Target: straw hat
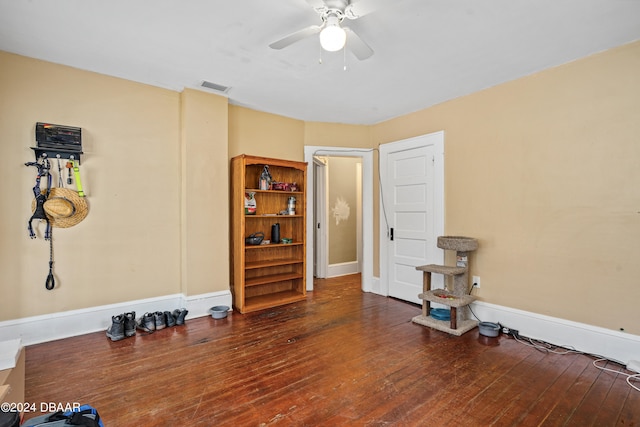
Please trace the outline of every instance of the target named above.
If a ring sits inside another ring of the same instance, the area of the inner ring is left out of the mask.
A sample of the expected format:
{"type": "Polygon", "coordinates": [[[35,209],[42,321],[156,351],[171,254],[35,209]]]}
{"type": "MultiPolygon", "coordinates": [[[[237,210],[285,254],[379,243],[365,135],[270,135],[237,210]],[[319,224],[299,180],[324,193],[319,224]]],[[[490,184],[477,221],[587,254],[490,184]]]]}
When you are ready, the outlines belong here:
{"type": "MultiPolygon", "coordinates": [[[[67,188],[51,188],[44,205],[44,209],[52,227],[67,228],[76,225],[84,219],[88,213],[88,205],[85,197],[80,197],[77,192],[69,189],[67,188]]],[[[36,202],[34,198],[32,205],[32,210],[35,210],[36,202]]]]}

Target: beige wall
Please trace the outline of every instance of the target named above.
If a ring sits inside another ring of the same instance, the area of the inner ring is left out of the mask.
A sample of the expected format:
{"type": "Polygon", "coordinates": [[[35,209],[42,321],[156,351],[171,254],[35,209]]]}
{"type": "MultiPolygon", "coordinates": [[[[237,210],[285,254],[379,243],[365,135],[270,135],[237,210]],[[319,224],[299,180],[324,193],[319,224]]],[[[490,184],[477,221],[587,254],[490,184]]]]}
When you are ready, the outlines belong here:
{"type": "Polygon", "coordinates": [[[257,111],[242,107],[229,105],[229,157],[234,157],[241,154],[248,154],[252,155],[298,161],[304,161],[304,132],[305,122],[276,115],[257,111]]]}
{"type": "Polygon", "coordinates": [[[229,157],[245,154],[299,161],[304,161],[304,146],[315,146],[346,147],[362,149],[368,149],[372,147],[371,133],[371,126],[315,122],[306,122],[254,110],[239,106],[229,105],[229,157]]]}
{"type": "Polygon", "coordinates": [[[640,334],[640,316],[637,307],[640,296],[640,119],[640,43],[634,43],[461,98],[409,115],[374,126],[373,136],[377,144],[440,130],[445,130],[445,233],[478,237],[481,246],[471,260],[472,274],[481,276],[482,286],[478,293],[483,301],[617,330],[640,334]]]}
{"type": "MultiPolygon", "coordinates": [[[[480,249],[471,259],[473,273],[482,276],[481,300],[640,335],[640,322],[634,302],[639,300],[640,198],[638,190],[640,147],[640,43],[634,43],[374,126],[357,126],[299,121],[226,104],[227,99],[193,90],[179,93],[0,52],[0,126],[4,165],[0,170],[3,185],[0,190],[0,259],[2,306],[0,321],[182,292],[188,295],[228,289],[228,210],[220,203],[228,200],[228,157],[243,153],[302,161],[304,145],[370,147],[388,142],[445,129],[446,231],[451,234],[464,234],[480,238],[480,249]],[[55,267],[59,288],[51,292],[43,289],[48,267],[48,245],[43,239],[29,240],[26,229],[35,172],[22,165],[32,159],[33,129],[37,120],[79,126],[85,130],[82,173],[90,207],[89,216],[75,228],[54,230],[55,267]]],[[[378,271],[377,208],[374,232],[375,275],[378,271]]]]}
{"type": "Polygon", "coordinates": [[[357,165],[362,161],[358,158],[350,157],[327,157],[327,165],[329,185],[328,190],[328,261],[329,265],[358,261],[357,244],[358,205],[357,200],[358,193],[357,182],[357,165]],[[336,219],[333,209],[341,210],[338,204],[339,199],[347,204],[349,211],[348,217],[336,219]]]}
{"type": "Polygon", "coordinates": [[[228,163],[226,157],[226,99],[213,95],[175,92],[0,52],[0,125],[3,166],[0,170],[3,185],[0,190],[1,230],[0,259],[2,306],[0,321],[178,293],[193,294],[229,289],[227,243],[228,211],[220,208],[220,201],[228,200],[228,163]],[[37,120],[82,127],[84,155],[80,169],[89,205],[89,214],[83,222],[72,228],[52,230],[57,288],[48,292],[44,286],[48,270],[49,244],[41,238],[45,224],[39,225],[39,239],[28,239],[26,226],[29,216],[36,169],[24,167],[25,162],[35,160],[31,147],[35,145],[34,131],[37,120]],[[223,224],[220,235],[216,224],[223,224]]]}
{"type": "Polygon", "coordinates": [[[372,149],[371,126],[318,122],[305,122],[305,126],[304,145],[311,146],[326,146],[345,147],[361,149],[372,149]]]}
{"type": "Polygon", "coordinates": [[[228,103],[226,98],[221,97],[194,90],[185,90],[181,95],[182,162],[181,175],[181,239],[182,292],[188,295],[194,295],[228,289],[230,249],[228,237],[229,211],[226,207],[229,199],[228,127],[228,103]]]}

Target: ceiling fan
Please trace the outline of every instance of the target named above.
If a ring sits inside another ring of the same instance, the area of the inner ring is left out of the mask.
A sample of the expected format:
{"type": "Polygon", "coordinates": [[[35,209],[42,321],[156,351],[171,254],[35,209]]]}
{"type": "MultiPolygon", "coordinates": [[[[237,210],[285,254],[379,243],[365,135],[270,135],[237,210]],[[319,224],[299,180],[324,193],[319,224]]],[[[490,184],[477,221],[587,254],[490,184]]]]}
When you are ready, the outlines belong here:
{"type": "Polygon", "coordinates": [[[329,51],[337,51],[346,46],[360,60],[368,59],[375,52],[350,28],[341,26],[344,19],[355,20],[378,9],[379,6],[391,3],[387,0],[361,0],[354,2],[350,0],[305,0],[311,5],[322,20],[321,24],[307,27],[288,35],[281,39],[268,45],[274,49],[281,49],[303,39],[319,33],[320,42],[323,49],[329,51]]]}

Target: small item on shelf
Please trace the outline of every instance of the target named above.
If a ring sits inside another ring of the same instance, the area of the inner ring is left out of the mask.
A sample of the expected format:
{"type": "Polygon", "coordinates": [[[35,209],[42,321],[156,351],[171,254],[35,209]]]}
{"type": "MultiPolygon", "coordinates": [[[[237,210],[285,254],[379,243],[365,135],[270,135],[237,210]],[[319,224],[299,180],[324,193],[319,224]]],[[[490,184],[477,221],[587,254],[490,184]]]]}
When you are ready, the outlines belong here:
{"type": "Polygon", "coordinates": [[[271,183],[271,189],[273,190],[280,191],[295,192],[299,191],[299,188],[297,183],[295,182],[291,183],[283,182],[277,182],[275,181],[271,183]]]}
{"type": "Polygon", "coordinates": [[[245,215],[256,215],[257,205],[255,197],[255,192],[245,192],[244,205],[245,211],[245,215]]]}
{"type": "Polygon", "coordinates": [[[286,244],[290,244],[292,243],[292,239],[290,238],[281,238],[281,243],[286,244]]]}
{"type": "Polygon", "coordinates": [[[445,290],[435,290],[432,294],[440,298],[449,299],[455,299],[458,297],[454,295],[445,290]]]}
{"type": "Polygon", "coordinates": [[[272,225],[271,230],[271,241],[275,244],[281,243],[280,242],[280,223],[276,223],[272,225]]]}
{"type": "Polygon", "coordinates": [[[271,189],[272,185],[272,178],[269,170],[269,166],[265,165],[263,168],[262,172],[259,179],[259,189],[262,190],[267,190],[271,189]]]}
{"type": "Polygon", "coordinates": [[[35,131],[36,147],[30,147],[35,151],[36,161],[40,158],[46,156],[79,161],[82,153],[82,129],[77,127],[37,122],[35,131]]]}
{"type": "Polygon", "coordinates": [[[271,188],[272,190],[281,191],[289,191],[290,185],[290,184],[283,182],[272,182],[271,188]]]}
{"type": "Polygon", "coordinates": [[[296,198],[292,196],[288,198],[287,210],[289,215],[295,215],[296,202],[296,198]]]}
{"type": "Polygon", "coordinates": [[[264,233],[260,232],[256,232],[245,238],[245,243],[251,245],[260,245],[264,238],[264,233]]]}

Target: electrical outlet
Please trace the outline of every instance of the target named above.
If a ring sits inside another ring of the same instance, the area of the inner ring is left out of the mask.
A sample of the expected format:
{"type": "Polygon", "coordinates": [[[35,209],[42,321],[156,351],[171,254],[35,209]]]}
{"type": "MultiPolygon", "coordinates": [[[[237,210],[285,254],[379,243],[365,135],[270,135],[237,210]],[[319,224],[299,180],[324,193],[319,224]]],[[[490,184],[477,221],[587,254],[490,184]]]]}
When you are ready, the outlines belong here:
{"type": "Polygon", "coordinates": [[[502,333],[506,335],[512,336],[514,338],[519,338],[519,331],[505,326],[502,326],[502,333]]]}
{"type": "Polygon", "coordinates": [[[475,285],[475,287],[480,288],[481,286],[480,279],[481,281],[480,276],[473,276],[472,279],[472,285],[475,285]]]}

